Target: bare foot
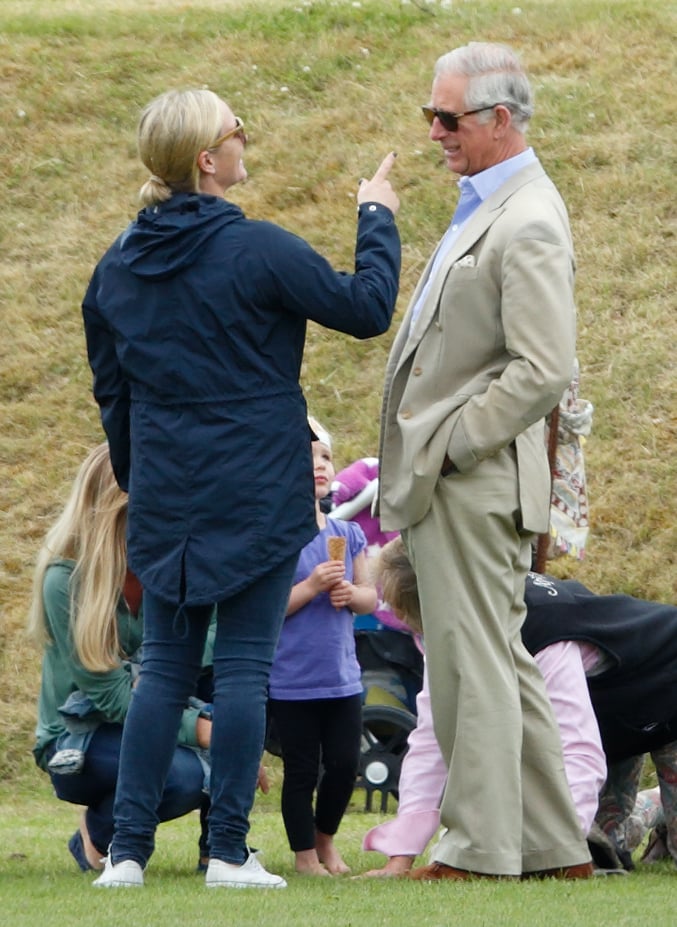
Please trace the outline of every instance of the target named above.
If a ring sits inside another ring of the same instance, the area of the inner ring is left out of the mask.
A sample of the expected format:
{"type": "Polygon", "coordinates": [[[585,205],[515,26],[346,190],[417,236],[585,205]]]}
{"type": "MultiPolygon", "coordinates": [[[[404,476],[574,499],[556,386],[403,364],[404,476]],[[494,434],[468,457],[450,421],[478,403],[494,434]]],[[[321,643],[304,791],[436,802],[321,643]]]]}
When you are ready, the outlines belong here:
{"type": "Polygon", "coordinates": [[[295,869],[297,873],[305,875],[318,876],[329,876],[330,872],[319,860],[316,849],[304,851],[298,851],[295,855],[295,869]]]}
{"type": "Polygon", "coordinates": [[[86,819],[86,812],[83,812],[79,826],[84,851],[87,861],[94,871],[102,871],[104,867],[103,855],[98,851],[92,842],[87,828],[86,819]]]}
{"type": "Polygon", "coordinates": [[[333,838],[329,835],[316,832],[316,847],[318,859],[326,868],[330,874],[334,875],[345,874],[351,871],[340,855],[333,842],[333,838]]]}
{"type": "Polygon", "coordinates": [[[414,857],[408,856],[396,856],[390,857],[385,866],[379,869],[372,869],[355,878],[400,878],[406,876],[412,867],[414,857]]]}

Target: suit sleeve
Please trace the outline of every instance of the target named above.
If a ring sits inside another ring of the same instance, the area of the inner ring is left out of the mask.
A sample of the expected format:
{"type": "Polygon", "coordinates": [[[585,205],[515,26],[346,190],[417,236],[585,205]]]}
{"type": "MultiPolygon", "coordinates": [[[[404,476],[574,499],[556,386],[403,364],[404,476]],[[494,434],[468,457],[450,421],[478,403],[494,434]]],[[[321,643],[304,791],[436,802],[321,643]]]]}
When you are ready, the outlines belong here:
{"type": "Polygon", "coordinates": [[[568,242],[552,228],[543,222],[524,228],[507,243],[502,256],[500,271],[500,318],[508,361],[499,376],[492,380],[486,391],[471,396],[460,408],[450,438],[448,455],[461,471],[472,468],[478,461],[495,453],[552,410],[569,382],[574,363],[576,330],[573,292],[574,278],[573,258],[568,242]]]}

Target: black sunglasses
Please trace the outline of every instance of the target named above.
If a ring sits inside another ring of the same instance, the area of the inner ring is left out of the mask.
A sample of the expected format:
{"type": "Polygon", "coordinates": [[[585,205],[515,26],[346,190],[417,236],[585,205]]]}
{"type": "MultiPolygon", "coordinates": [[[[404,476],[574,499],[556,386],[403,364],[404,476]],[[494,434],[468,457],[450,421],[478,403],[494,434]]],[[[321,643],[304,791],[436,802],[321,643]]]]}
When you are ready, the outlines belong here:
{"type": "Polygon", "coordinates": [[[424,116],[431,127],[434,119],[438,118],[444,129],[451,132],[456,132],[458,129],[458,123],[460,118],[477,113],[490,110],[499,104],[481,107],[481,108],[459,113],[452,113],[429,106],[425,105],[421,107],[424,116]]]}

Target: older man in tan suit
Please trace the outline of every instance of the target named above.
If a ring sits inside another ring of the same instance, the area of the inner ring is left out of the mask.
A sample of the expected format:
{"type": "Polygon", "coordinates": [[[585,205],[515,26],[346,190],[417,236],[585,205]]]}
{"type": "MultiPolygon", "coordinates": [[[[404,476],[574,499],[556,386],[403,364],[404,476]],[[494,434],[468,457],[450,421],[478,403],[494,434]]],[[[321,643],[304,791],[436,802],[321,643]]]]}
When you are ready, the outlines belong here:
{"type": "Polygon", "coordinates": [[[538,669],[520,641],[520,627],[525,616],[524,589],[533,535],[548,529],[550,478],[544,440],[544,415],[556,405],[570,377],[575,351],[574,258],[566,207],[524,137],[533,108],[530,84],[513,52],[503,46],[475,42],[442,56],[436,64],[430,105],[423,107],[432,140],[440,143],[447,167],[461,178],[458,210],[421,278],[391,352],[387,370],[381,428],[379,511],[383,530],[400,529],[418,577],[435,731],[450,771],[440,812],[447,831],[435,852],[436,863],[413,871],[412,877],[427,880],[540,875],[586,879],[593,871],[567,786],[557,730],[538,669]]]}

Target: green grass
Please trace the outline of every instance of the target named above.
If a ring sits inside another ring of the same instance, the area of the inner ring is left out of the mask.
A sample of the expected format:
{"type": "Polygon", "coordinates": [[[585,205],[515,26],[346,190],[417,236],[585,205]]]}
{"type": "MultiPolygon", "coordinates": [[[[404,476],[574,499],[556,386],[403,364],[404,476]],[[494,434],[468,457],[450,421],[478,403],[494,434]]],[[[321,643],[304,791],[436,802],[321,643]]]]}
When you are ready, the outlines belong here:
{"type": "MultiPolygon", "coordinates": [[[[48,799],[46,783],[30,761],[40,658],[22,636],[35,554],[86,451],[102,438],[82,336],[79,303],[96,261],[136,210],[136,193],[145,177],[135,153],[135,128],[139,110],[152,96],[172,86],[209,85],[247,122],[249,183],[231,194],[250,216],[271,219],[304,236],[342,269],[352,268],[356,185],[393,148],[400,153],[392,178],[400,193],[403,266],[397,319],[388,335],[362,343],[310,326],[302,380],[312,411],[333,431],[338,467],[376,451],[383,373],[388,350],[419,273],[448,221],[457,194],[417,107],[428,99],[433,63],[439,54],[472,38],[506,41],[521,53],[533,78],[537,108],[528,137],[568,203],[578,258],[577,292],[582,395],[595,404],[594,428],[585,450],[593,524],[586,561],[557,560],[553,572],[574,576],[599,592],[622,591],[668,601],[677,599],[677,313],[675,309],[675,44],[677,9],[673,0],[456,0],[451,4],[388,0],[275,0],[246,4],[230,0],[0,0],[0,183],[4,192],[0,244],[0,618],[0,778],[2,789],[0,892],[5,923],[119,922],[131,908],[143,924],[199,917],[206,921],[265,922],[269,905],[281,927],[286,923],[524,924],[673,922],[674,870],[643,872],[614,884],[434,887],[375,885],[333,879],[329,886],[291,880],[285,902],[257,898],[207,898],[191,875],[196,833],[191,821],[164,826],[143,899],[95,897],[71,866],[63,845],[74,827],[74,810],[48,799]]],[[[290,867],[278,813],[258,803],[253,827],[273,866],[290,867]]],[[[353,811],[340,837],[356,870],[373,864],[358,853],[367,818],[353,811]]]]}
{"type": "MultiPolygon", "coordinates": [[[[267,867],[288,879],[287,891],[206,891],[203,878],[195,873],[199,822],[196,814],[159,826],[156,852],[148,868],[143,892],[92,890],[93,875],[80,873],[67,851],[66,841],[77,825],[78,810],[49,797],[45,776],[36,777],[36,788],[16,795],[3,788],[0,798],[0,890],[3,922],[12,927],[69,927],[81,924],[116,927],[129,921],[140,927],[229,924],[235,927],[326,927],[548,927],[636,927],[645,923],[657,927],[674,927],[674,902],[677,877],[673,864],[663,863],[641,868],[630,875],[594,879],[585,883],[542,882],[516,883],[429,884],[340,877],[325,880],[296,876],[278,813],[279,786],[266,798],[258,799],[252,818],[251,842],[263,850],[267,867]]],[[[363,792],[356,791],[353,806],[345,818],[336,842],[355,874],[375,866],[384,857],[359,850],[363,834],[382,817],[364,812],[363,792]]]]}

